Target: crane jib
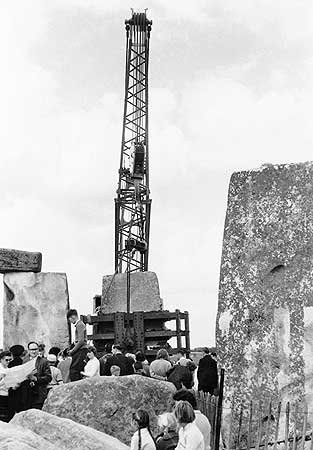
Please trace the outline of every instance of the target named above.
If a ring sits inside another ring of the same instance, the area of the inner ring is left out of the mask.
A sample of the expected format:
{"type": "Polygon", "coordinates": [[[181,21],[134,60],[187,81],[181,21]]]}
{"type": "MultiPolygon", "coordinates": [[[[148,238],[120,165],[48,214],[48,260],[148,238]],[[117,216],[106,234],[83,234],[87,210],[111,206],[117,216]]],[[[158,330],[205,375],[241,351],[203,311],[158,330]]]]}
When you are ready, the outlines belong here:
{"type": "Polygon", "coordinates": [[[125,81],[125,92],[122,137],[118,187],[115,202],[115,273],[143,271],[148,271],[149,238],[151,203],[149,185],[149,150],[148,127],[148,79],[149,45],[152,22],[147,19],[146,13],[133,13],[131,18],[125,21],[126,29],[126,58],[125,81]]]}

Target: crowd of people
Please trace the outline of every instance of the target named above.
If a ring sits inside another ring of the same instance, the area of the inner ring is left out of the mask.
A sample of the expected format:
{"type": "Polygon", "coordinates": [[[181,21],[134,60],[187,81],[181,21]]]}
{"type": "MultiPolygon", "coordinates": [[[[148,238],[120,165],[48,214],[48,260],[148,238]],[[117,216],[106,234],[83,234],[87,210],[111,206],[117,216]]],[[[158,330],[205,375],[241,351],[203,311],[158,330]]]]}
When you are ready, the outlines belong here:
{"type": "Polygon", "coordinates": [[[166,381],[174,384],[177,390],[173,398],[177,403],[174,412],[163,414],[159,419],[161,435],[153,439],[149,429],[149,417],[146,411],[142,410],[137,411],[133,418],[138,427],[138,431],[134,436],[132,442],[132,450],[151,450],[156,448],[160,450],[167,450],[171,448],[182,447],[194,450],[204,448],[209,449],[210,425],[207,418],[197,409],[197,403],[192,389],[213,394],[218,385],[216,354],[205,347],[204,354],[197,367],[186,351],[180,350],[174,355],[170,357],[166,349],[159,349],[155,359],[149,364],[143,351],[138,351],[134,354],[126,351],[118,344],[108,345],[99,359],[95,347],[88,345],[87,340],[86,326],[79,318],[76,310],[69,310],[67,314],[67,320],[75,326],[75,341],[70,348],[62,350],[57,347],[50,348],[47,353],[44,344],[33,341],[29,342],[26,349],[21,345],[14,345],[8,350],[0,351],[0,420],[8,422],[17,413],[32,408],[41,409],[49,391],[58,385],[83,379],[101,376],[122,376],[134,374],[166,381]],[[10,388],[6,387],[5,378],[10,369],[35,359],[34,368],[24,381],[10,388]],[[188,445],[191,435],[194,446],[188,445]],[[177,435],[176,429],[180,430],[177,435]]]}

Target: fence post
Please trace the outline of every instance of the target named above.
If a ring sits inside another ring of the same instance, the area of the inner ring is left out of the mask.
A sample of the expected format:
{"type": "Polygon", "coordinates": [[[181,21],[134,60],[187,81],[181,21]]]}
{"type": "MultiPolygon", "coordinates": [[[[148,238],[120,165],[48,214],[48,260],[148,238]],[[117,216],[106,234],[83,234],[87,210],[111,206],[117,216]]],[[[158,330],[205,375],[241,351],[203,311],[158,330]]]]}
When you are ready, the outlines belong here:
{"type": "Polygon", "coordinates": [[[217,413],[216,417],[215,436],[214,448],[215,450],[219,450],[220,438],[221,427],[222,415],[223,401],[224,381],[225,373],[225,369],[221,369],[220,384],[219,394],[218,401],[217,413]]]}

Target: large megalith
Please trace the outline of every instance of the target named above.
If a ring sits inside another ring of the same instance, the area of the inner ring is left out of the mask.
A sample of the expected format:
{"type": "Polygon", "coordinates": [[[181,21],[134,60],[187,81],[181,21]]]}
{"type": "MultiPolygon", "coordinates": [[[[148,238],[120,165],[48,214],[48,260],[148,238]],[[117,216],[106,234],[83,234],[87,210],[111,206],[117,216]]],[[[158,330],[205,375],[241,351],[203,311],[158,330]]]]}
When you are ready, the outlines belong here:
{"type": "Polygon", "coordinates": [[[138,375],[117,377],[102,377],[87,379],[72,383],[59,386],[53,389],[45,402],[43,410],[47,412],[63,418],[68,418],[82,425],[86,425],[115,437],[128,445],[134,430],[131,419],[133,414],[139,407],[147,410],[151,420],[152,429],[155,435],[157,431],[157,415],[171,410],[173,406],[172,395],[176,390],[173,384],[138,375]]]}
{"type": "MultiPolygon", "coordinates": [[[[160,294],[159,285],[157,275],[153,272],[135,272],[130,274],[130,283],[131,311],[148,311],[163,310],[163,303],[160,294]]],[[[127,304],[126,300],[127,296],[127,276],[126,272],[121,274],[103,276],[102,293],[102,308],[104,313],[125,312],[127,311],[127,304]]]]}
{"type": "Polygon", "coordinates": [[[21,344],[25,346],[31,339],[45,344],[47,348],[55,345],[63,348],[69,345],[69,327],[66,318],[66,313],[69,308],[69,300],[67,278],[65,273],[10,273],[4,275],[3,331],[4,337],[4,347],[9,347],[15,344],[21,344]]]}
{"type": "Polygon", "coordinates": [[[226,401],[235,398],[235,407],[250,400],[266,402],[270,397],[274,402],[299,401],[306,400],[313,413],[313,212],[313,163],[285,165],[266,165],[257,170],[234,173],[230,182],[224,234],[220,279],[216,336],[218,353],[221,365],[226,369],[225,390],[226,401]]]}

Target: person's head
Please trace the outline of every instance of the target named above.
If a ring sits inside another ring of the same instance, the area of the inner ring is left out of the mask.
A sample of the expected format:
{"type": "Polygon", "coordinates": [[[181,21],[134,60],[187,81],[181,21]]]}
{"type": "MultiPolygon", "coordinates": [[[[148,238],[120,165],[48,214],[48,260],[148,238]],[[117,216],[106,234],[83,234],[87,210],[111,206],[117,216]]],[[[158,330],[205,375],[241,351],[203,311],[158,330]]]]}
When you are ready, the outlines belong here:
{"type": "Polygon", "coordinates": [[[48,354],[52,354],[56,356],[58,356],[61,350],[59,347],[53,346],[55,347],[51,347],[48,353],[48,354]]]}
{"type": "Polygon", "coordinates": [[[4,368],[7,368],[9,363],[11,362],[13,358],[11,352],[9,351],[1,351],[0,354],[0,362],[4,368]]]}
{"type": "Polygon", "coordinates": [[[48,354],[47,359],[47,360],[51,366],[56,366],[57,362],[57,356],[53,354],[48,354]]]}
{"type": "Polygon", "coordinates": [[[192,423],[195,419],[195,414],[193,409],[191,405],[188,401],[184,401],[182,400],[177,403],[175,407],[174,414],[178,424],[180,427],[184,426],[189,423],[192,423]]]}
{"type": "Polygon", "coordinates": [[[64,359],[68,357],[69,355],[68,356],[69,350],[70,349],[65,348],[67,349],[64,349],[61,353],[61,355],[64,359]]]}
{"type": "Polygon", "coordinates": [[[112,376],[120,376],[120,367],[116,365],[112,365],[110,369],[110,372],[112,376]]]}
{"type": "Polygon", "coordinates": [[[21,345],[13,345],[9,350],[13,357],[14,358],[22,357],[25,351],[24,347],[21,345]]]}
{"type": "Polygon", "coordinates": [[[139,351],[137,351],[135,355],[137,363],[138,362],[143,362],[147,359],[146,358],[143,352],[139,351]]]}
{"type": "Polygon", "coordinates": [[[157,359],[163,359],[168,360],[169,358],[168,352],[164,349],[159,349],[157,353],[157,359]]]}
{"type": "Polygon", "coordinates": [[[147,428],[149,428],[150,422],[149,415],[147,411],[143,409],[138,409],[134,414],[133,412],[132,418],[135,422],[137,425],[138,429],[147,428]]]}
{"type": "Polygon", "coordinates": [[[45,344],[41,343],[38,344],[38,349],[40,356],[44,356],[45,354],[45,344]]]}
{"type": "Polygon", "coordinates": [[[186,353],[185,353],[184,349],[179,349],[176,354],[178,359],[178,360],[184,357],[185,357],[186,353]]]}
{"type": "Polygon", "coordinates": [[[174,400],[176,404],[181,401],[187,401],[191,405],[193,409],[197,409],[197,403],[196,399],[194,395],[191,391],[185,389],[181,389],[179,390],[173,394],[173,400],[174,400]]]}
{"type": "Polygon", "coordinates": [[[89,346],[87,349],[87,355],[88,359],[92,359],[96,357],[97,353],[97,351],[95,347],[93,346],[89,346]]]}
{"type": "Polygon", "coordinates": [[[195,363],[193,361],[189,360],[187,360],[187,362],[186,367],[192,372],[194,372],[195,371],[197,367],[195,363]]]}
{"type": "Polygon", "coordinates": [[[158,426],[161,432],[170,431],[175,431],[177,426],[177,424],[174,413],[172,413],[166,412],[158,416],[158,426]]]}
{"type": "Polygon", "coordinates": [[[114,355],[120,353],[122,353],[122,346],[118,344],[114,344],[112,347],[112,352],[114,355]]]}
{"type": "Polygon", "coordinates": [[[31,341],[30,343],[29,341],[27,348],[28,346],[28,352],[31,358],[33,358],[39,355],[39,346],[37,342],[33,341],[31,341]]]}
{"type": "Polygon", "coordinates": [[[216,352],[212,352],[211,355],[212,358],[216,361],[217,360],[217,356],[216,352]]]}
{"type": "Polygon", "coordinates": [[[105,345],[105,351],[106,355],[107,353],[111,353],[112,351],[112,344],[108,343],[106,344],[105,345]]]}
{"type": "Polygon", "coordinates": [[[78,314],[77,310],[73,309],[69,309],[71,310],[68,310],[67,315],[67,319],[70,323],[75,324],[77,322],[78,318],[78,314]]]}
{"type": "Polygon", "coordinates": [[[205,347],[203,350],[203,352],[204,356],[205,356],[210,354],[210,351],[208,347],[205,347]]]}

